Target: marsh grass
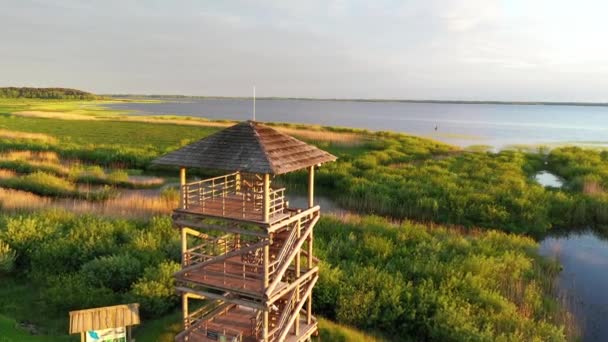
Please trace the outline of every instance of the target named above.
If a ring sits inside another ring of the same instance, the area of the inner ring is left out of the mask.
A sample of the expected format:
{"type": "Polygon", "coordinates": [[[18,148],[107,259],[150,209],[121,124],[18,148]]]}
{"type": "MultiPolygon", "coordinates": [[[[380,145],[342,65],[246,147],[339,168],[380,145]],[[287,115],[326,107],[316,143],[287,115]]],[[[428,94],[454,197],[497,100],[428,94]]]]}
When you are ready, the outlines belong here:
{"type": "Polygon", "coordinates": [[[319,318],[319,336],[315,338],[314,336],[311,340],[320,342],[323,341],[348,342],[381,342],[385,340],[383,339],[360,331],[354,328],[336,323],[323,318],[319,318]]]}
{"type": "Polygon", "coordinates": [[[177,198],[170,198],[154,196],[147,196],[135,193],[130,195],[120,194],[116,197],[101,201],[88,201],[85,199],[77,199],[57,198],[46,196],[37,195],[30,192],[19,190],[0,188],[0,206],[4,212],[33,212],[47,208],[52,208],[66,210],[77,213],[86,214],[86,213],[108,217],[113,217],[145,219],[158,214],[169,214],[177,205],[177,198]]]}
{"type": "Polygon", "coordinates": [[[66,197],[78,198],[96,201],[106,200],[115,196],[115,190],[105,187],[99,190],[88,192],[79,191],[75,184],[67,180],[48,173],[39,171],[29,174],[0,180],[0,186],[11,189],[22,190],[43,196],[66,197]]]}
{"type": "Polygon", "coordinates": [[[50,143],[55,143],[56,139],[55,138],[45,134],[35,133],[23,132],[13,131],[2,129],[0,129],[0,138],[13,139],[24,139],[35,140],[50,143]]]}
{"type": "Polygon", "coordinates": [[[396,339],[406,336],[414,336],[422,340],[560,340],[576,340],[579,336],[571,315],[554,296],[555,280],[560,268],[556,263],[545,261],[537,252],[538,245],[530,238],[494,231],[480,230],[471,235],[468,231],[438,226],[430,226],[409,222],[393,223],[377,217],[351,215],[343,218],[323,217],[316,228],[315,243],[322,263],[319,283],[314,293],[317,312],[340,323],[381,332],[396,339]]]}

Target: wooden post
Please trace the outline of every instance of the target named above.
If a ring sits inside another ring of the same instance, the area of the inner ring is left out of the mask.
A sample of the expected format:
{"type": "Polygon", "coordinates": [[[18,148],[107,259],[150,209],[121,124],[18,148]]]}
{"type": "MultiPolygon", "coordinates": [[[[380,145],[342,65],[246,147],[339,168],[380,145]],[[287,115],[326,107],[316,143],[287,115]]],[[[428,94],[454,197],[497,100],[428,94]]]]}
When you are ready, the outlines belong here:
{"type": "Polygon", "coordinates": [[[188,294],[186,293],[185,292],[182,296],[182,311],[184,320],[183,322],[184,326],[184,330],[189,328],[189,321],[188,317],[189,313],[188,308],[188,294]]]}
{"type": "MultiPolygon", "coordinates": [[[[295,263],[296,278],[300,279],[301,271],[301,248],[299,248],[296,255],[295,259],[295,263]]],[[[297,337],[300,331],[300,313],[296,312],[297,317],[294,323],[294,332],[297,337]]],[[[301,222],[299,219],[296,224],[294,229],[297,229],[297,235],[298,241],[301,237],[301,222]]],[[[296,293],[296,302],[299,303],[301,299],[300,296],[300,285],[297,285],[295,289],[296,293]]]]}
{"type": "Polygon", "coordinates": [[[237,171],[235,177],[235,193],[239,193],[241,190],[241,173],[237,171]]]}
{"type": "Polygon", "coordinates": [[[188,248],[187,247],[187,238],[188,240],[187,230],[183,226],[181,229],[180,227],[181,237],[181,253],[182,259],[181,257],[182,263],[182,267],[186,267],[186,253],[188,248]]]}
{"type": "Polygon", "coordinates": [[[180,208],[182,209],[186,209],[186,203],[185,199],[187,195],[184,191],[184,187],[186,183],[186,168],[184,167],[180,167],[180,208]]]}
{"type": "Polygon", "coordinates": [[[268,174],[264,174],[263,195],[263,219],[264,223],[269,221],[270,199],[270,175],[268,174]]]}
{"type": "Polygon", "coordinates": [[[263,251],[263,266],[264,270],[263,271],[263,275],[264,289],[268,288],[269,284],[269,245],[265,245],[263,251]]]}
{"type": "Polygon", "coordinates": [[[268,341],[269,329],[269,312],[268,310],[264,310],[263,315],[263,341],[266,342],[268,341]]]}
{"type": "Polygon", "coordinates": [[[311,208],[314,206],[314,166],[310,166],[309,168],[308,187],[308,207],[311,208]]]}
{"type": "MultiPolygon", "coordinates": [[[[307,261],[308,265],[308,269],[312,269],[313,267],[313,231],[311,231],[311,232],[308,239],[308,256],[307,261]]],[[[308,325],[312,324],[312,290],[307,300],[307,323],[308,325]]]]}

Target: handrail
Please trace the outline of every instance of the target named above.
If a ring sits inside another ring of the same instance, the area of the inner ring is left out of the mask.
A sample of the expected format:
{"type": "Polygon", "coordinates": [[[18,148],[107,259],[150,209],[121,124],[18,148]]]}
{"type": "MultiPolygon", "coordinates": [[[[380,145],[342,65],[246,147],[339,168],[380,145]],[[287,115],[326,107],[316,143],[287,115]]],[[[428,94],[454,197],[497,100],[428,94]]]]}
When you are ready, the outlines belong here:
{"type": "Polygon", "coordinates": [[[287,202],[285,198],[285,188],[272,189],[267,193],[264,192],[263,187],[256,182],[240,176],[238,172],[230,174],[188,183],[181,186],[181,194],[183,209],[200,210],[205,214],[205,210],[212,210],[208,213],[229,217],[242,218],[251,218],[260,215],[261,217],[264,209],[264,197],[267,196],[268,212],[268,217],[272,219],[284,213],[287,206],[287,202]]]}
{"type": "Polygon", "coordinates": [[[188,183],[185,184],[188,185],[200,183],[214,180],[236,175],[240,173],[239,172],[235,172],[233,173],[227,174],[211,178],[209,178],[201,180],[188,183]]]}
{"type": "Polygon", "coordinates": [[[285,324],[285,323],[292,313],[292,310],[295,305],[296,301],[296,294],[301,292],[294,289],[291,293],[280,317],[277,325],[269,334],[269,338],[274,338],[277,333],[281,332],[285,324]]]}
{"type": "Polygon", "coordinates": [[[272,262],[270,266],[271,266],[272,270],[269,269],[269,275],[273,275],[277,270],[277,266],[283,263],[285,258],[291,250],[297,238],[297,234],[301,229],[302,226],[299,221],[296,222],[287,239],[278,254],[275,261],[272,262]]]}

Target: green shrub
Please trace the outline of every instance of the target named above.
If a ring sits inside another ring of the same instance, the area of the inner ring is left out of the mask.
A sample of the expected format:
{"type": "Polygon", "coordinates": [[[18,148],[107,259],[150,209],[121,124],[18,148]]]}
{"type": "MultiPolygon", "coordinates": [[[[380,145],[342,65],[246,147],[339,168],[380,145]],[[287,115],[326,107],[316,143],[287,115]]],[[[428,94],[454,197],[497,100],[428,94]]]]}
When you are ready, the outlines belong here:
{"type": "Polygon", "coordinates": [[[27,191],[41,195],[52,196],[60,196],[65,197],[73,195],[76,190],[74,184],[62,178],[40,171],[36,171],[36,172],[26,175],[8,179],[1,180],[0,184],[7,187],[15,189],[27,191]]]}
{"type": "Polygon", "coordinates": [[[50,312],[66,314],[65,312],[73,310],[112,305],[119,302],[119,297],[110,289],[103,287],[97,287],[89,284],[85,276],[77,273],[71,274],[63,274],[49,277],[46,284],[43,288],[42,296],[44,304],[50,312]]]}
{"type": "Polygon", "coordinates": [[[127,172],[123,170],[113,170],[107,175],[107,179],[111,184],[115,184],[128,183],[129,181],[129,176],[127,172]]]}
{"type": "Polygon", "coordinates": [[[161,198],[168,203],[176,203],[179,201],[180,193],[179,189],[174,187],[167,187],[163,189],[162,188],[160,195],[161,198]]]}
{"type": "Polygon", "coordinates": [[[129,289],[132,283],[141,276],[142,270],[142,266],[139,260],[128,254],[102,256],[88,262],[83,265],[81,271],[88,283],[96,287],[106,287],[117,292],[121,292],[129,289]]]}
{"type": "Polygon", "coordinates": [[[12,272],[14,268],[16,259],[16,253],[8,244],[1,240],[0,241],[0,274],[4,273],[6,274],[12,272]]]}
{"type": "Polygon", "coordinates": [[[352,218],[346,222],[333,218],[323,217],[315,229],[315,244],[318,255],[322,260],[320,278],[313,294],[315,312],[340,323],[384,333],[397,339],[438,340],[540,340],[565,341],[563,322],[556,321],[558,306],[552,298],[552,280],[556,273],[553,266],[542,262],[537,252],[537,244],[529,238],[492,231],[482,232],[475,235],[467,235],[441,227],[430,228],[408,222],[397,225],[376,217],[352,218]]]}
{"type": "Polygon", "coordinates": [[[168,312],[176,306],[180,298],[176,295],[174,287],[174,279],[173,274],[178,271],[181,267],[179,263],[167,261],[160,264],[158,266],[146,268],[143,277],[133,284],[131,292],[133,299],[141,304],[142,315],[149,317],[157,317],[168,312]]]}

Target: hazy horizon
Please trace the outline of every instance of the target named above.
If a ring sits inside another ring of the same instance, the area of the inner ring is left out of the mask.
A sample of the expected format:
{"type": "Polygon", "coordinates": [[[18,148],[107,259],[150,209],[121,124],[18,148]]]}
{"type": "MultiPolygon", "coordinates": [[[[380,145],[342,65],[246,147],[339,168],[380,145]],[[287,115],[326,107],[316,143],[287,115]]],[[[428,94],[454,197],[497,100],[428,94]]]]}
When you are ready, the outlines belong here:
{"type": "Polygon", "coordinates": [[[87,3],[74,0],[40,1],[6,0],[0,16],[0,27],[4,33],[0,70],[2,86],[70,87],[102,94],[146,94],[250,97],[252,86],[256,84],[258,97],[414,100],[559,102],[607,102],[608,74],[608,47],[601,43],[608,24],[604,19],[608,4],[600,1],[577,3],[544,0],[532,2],[522,0],[504,1],[480,0],[458,1],[379,1],[374,3],[335,1],[284,2],[280,1],[110,1],[87,3]]]}

